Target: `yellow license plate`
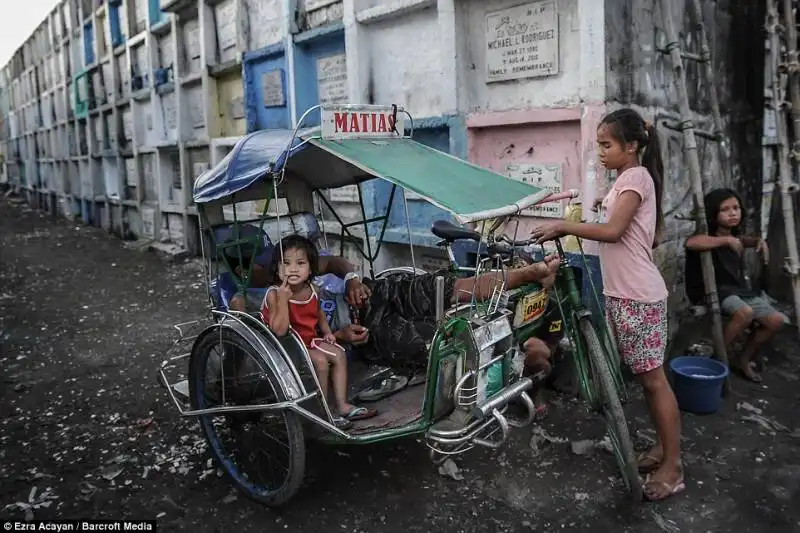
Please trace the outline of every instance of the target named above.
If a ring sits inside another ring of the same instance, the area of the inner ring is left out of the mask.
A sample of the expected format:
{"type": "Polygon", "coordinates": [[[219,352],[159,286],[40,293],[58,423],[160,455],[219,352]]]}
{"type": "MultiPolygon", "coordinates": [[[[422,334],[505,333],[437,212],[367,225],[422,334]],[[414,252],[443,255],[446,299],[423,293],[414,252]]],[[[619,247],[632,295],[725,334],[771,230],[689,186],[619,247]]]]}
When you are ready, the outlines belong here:
{"type": "Polygon", "coordinates": [[[546,289],[535,293],[527,295],[521,302],[522,312],[522,323],[526,323],[535,319],[542,315],[547,307],[548,295],[546,289]]]}

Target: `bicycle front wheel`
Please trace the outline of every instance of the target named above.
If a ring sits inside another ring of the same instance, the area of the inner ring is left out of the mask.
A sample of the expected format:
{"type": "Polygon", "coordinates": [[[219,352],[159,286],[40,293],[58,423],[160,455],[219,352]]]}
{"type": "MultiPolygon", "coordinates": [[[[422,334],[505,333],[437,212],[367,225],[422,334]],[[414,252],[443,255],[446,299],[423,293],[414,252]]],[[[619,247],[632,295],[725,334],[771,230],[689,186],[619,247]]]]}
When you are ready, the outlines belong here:
{"type": "Polygon", "coordinates": [[[592,381],[601,402],[601,409],[604,416],[612,443],[613,452],[628,490],[634,499],[642,500],[642,488],[637,466],[633,445],[619,395],[616,383],[609,365],[609,359],[606,353],[607,345],[601,343],[596,330],[589,318],[584,318],[579,322],[580,333],[584,340],[592,372],[592,381]]]}

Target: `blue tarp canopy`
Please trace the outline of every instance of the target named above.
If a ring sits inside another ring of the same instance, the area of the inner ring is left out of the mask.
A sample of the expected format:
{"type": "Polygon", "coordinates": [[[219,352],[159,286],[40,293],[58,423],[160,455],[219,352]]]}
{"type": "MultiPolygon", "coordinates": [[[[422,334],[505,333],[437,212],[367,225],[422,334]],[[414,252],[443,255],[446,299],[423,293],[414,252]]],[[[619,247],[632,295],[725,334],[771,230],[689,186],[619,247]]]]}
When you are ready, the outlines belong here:
{"type": "MultiPolygon", "coordinates": [[[[261,130],[242,137],[224,159],[215,166],[196,178],[193,189],[193,198],[195,203],[200,204],[207,203],[223,199],[248,188],[266,176],[274,168],[281,168],[289,151],[293,134],[293,130],[261,130]]],[[[290,147],[296,149],[302,142],[299,134],[290,147]]]]}

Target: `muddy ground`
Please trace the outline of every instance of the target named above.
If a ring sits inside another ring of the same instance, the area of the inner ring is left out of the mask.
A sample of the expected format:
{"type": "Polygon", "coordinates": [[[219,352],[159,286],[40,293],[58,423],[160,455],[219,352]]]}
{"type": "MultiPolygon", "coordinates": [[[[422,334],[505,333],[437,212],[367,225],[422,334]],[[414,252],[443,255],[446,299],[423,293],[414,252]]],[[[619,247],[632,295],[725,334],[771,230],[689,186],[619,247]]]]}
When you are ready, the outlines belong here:
{"type": "MultiPolygon", "coordinates": [[[[333,448],[310,444],[305,485],[290,504],[279,510],[268,510],[231,491],[228,481],[208,463],[206,448],[193,421],[180,418],[156,381],[157,366],[171,338],[170,325],[202,315],[206,302],[197,261],[170,263],[152,253],[133,250],[101,230],[49,219],[38,212],[0,200],[0,515],[4,518],[157,518],[161,531],[341,531],[345,532],[480,531],[632,531],[641,532],[800,531],[800,424],[797,413],[800,390],[800,351],[789,330],[777,340],[763,386],[733,380],[734,390],[719,413],[706,417],[683,414],[687,491],[668,502],[635,506],[627,504],[610,455],[601,449],[577,455],[571,442],[602,437],[602,426],[572,400],[555,396],[548,418],[539,427],[517,431],[505,449],[495,455],[480,450],[458,460],[460,481],[439,474],[429,462],[425,447],[414,439],[359,448],[333,448]]],[[[640,395],[626,408],[640,447],[652,437],[640,395]]]]}

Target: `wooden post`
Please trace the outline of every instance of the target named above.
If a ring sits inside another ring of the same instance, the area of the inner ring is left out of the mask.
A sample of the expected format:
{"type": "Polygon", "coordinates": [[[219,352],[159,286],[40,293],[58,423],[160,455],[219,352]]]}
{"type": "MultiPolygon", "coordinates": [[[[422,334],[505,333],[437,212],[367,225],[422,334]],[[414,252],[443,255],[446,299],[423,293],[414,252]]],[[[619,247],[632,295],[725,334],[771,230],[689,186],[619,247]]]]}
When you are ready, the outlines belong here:
{"type": "MultiPolygon", "coordinates": [[[[685,73],[680,47],[672,15],[672,6],[670,0],[661,0],[662,17],[668,41],[667,46],[676,80],[679,98],[679,104],[683,122],[682,128],[684,139],[684,148],[689,166],[692,183],[692,188],[696,209],[697,224],[700,233],[708,234],[708,227],[704,204],[704,194],[701,171],[688,94],[685,73]]],[[[712,333],[715,355],[718,359],[727,365],[728,360],[724,341],[722,319],[712,259],[710,252],[701,252],[701,258],[702,270],[708,305],[711,309],[713,322],[712,333]]],[[[712,77],[708,82],[714,83],[712,77]]]]}
{"type": "Polygon", "coordinates": [[[714,85],[715,73],[706,33],[702,8],[700,0],[691,0],[691,8],[693,9],[699,38],[700,54],[700,60],[704,63],[703,67],[705,71],[706,81],[709,86],[707,89],[715,133],[718,137],[717,143],[718,149],[718,158],[723,181],[727,186],[732,186],[732,177],[729,164],[731,155],[727,142],[725,138],[717,91],[714,85]]]}
{"type": "Polygon", "coordinates": [[[793,9],[792,0],[784,0],[784,24],[786,47],[786,64],[780,65],[780,42],[777,29],[779,23],[777,7],[774,0],[768,0],[768,29],[771,41],[770,51],[773,62],[773,90],[777,116],[779,179],[783,217],[789,258],[785,268],[791,277],[795,314],[795,322],[800,336],[800,270],[793,201],[793,194],[796,189],[792,178],[800,173],[800,77],[800,65],[798,61],[796,24],[793,9]],[[787,126],[778,84],[778,69],[782,65],[788,74],[794,141],[791,151],[787,154],[788,142],[787,126]],[[788,161],[791,157],[795,173],[791,173],[788,161]]]}

